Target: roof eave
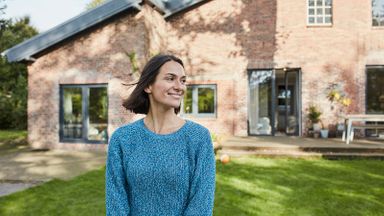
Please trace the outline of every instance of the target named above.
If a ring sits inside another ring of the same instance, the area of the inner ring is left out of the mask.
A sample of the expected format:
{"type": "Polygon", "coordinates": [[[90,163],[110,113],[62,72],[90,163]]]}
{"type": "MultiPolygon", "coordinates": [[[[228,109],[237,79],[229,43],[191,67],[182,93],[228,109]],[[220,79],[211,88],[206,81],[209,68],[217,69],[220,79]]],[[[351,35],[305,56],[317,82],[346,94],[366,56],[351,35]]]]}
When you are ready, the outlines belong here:
{"type": "MultiPolygon", "coordinates": [[[[91,27],[121,12],[132,8],[140,11],[142,7],[138,4],[142,1],[136,1],[128,4],[124,7],[117,8],[115,11],[111,11],[107,14],[82,26],[74,31],[71,31],[66,34],[62,35],[57,39],[54,39],[40,47],[33,46],[36,41],[41,38],[49,36],[50,32],[52,34],[62,28],[69,27],[70,24],[78,19],[83,16],[89,16],[94,11],[103,6],[98,7],[89,11],[84,12],[73,18],[49,30],[27,40],[11,48],[6,50],[1,53],[2,56],[6,56],[9,62],[17,62],[28,59],[32,56],[58,43],[91,27]],[[30,49],[26,52],[25,49],[30,49]]],[[[117,2],[115,1],[111,1],[106,3],[107,4],[111,2],[117,2]]],[[[51,36],[55,38],[55,35],[51,36]]]]}

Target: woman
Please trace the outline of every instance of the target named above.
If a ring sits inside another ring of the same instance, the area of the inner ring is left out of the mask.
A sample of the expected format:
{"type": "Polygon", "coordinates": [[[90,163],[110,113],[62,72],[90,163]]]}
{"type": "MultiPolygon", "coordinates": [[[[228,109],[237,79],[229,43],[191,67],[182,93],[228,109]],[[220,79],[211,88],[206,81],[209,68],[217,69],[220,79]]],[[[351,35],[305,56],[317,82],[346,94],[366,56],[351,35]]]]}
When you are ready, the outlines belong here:
{"type": "Polygon", "coordinates": [[[186,78],[183,63],[179,58],[171,55],[157,55],[148,62],[143,70],[137,85],[130,96],[123,104],[125,108],[135,113],[146,114],[145,118],[139,120],[121,127],[114,132],[109,143],[106,171],[106,215],[212,215],[215,186],[215,160],[209,131],[201,125],[181,118],[177,116],[183,96],[186,90],[186,78]]]}

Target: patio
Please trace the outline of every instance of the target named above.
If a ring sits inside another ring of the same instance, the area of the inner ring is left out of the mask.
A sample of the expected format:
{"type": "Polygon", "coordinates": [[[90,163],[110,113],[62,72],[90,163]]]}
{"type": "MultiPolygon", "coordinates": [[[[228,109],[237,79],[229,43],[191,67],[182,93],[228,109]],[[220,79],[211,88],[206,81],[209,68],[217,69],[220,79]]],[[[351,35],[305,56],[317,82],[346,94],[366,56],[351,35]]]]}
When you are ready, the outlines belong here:
{"type": "Polygon", "coordinates": [[[384,159],[384,140],[376,139],[356,139],[347,145],[341,138],[326,138],[328,139],[288,136],[278,136],[274,137],[270,136],[250,136],[246,137],[229,137],[220,143],[222,149],[218,151],[218,155],[226,154],[233,156],[251,155],[277,157],[277,156],[300,157],[321,157],[330,159],[349,158],[369,158],[384,159]]]}

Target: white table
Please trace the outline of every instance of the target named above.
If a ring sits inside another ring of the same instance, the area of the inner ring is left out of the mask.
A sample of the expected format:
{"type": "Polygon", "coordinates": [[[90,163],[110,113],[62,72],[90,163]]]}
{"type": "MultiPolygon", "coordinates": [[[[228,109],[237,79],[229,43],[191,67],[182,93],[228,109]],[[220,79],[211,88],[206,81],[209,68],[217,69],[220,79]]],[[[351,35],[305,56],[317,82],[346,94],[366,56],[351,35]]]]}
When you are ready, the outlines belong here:
{"type": "MultiPolygon", "coordinates": [[[[345,125],[342,139],[346,141],[346,144],[350,144],[348,143],[353,139],[352,135],[353,131],[352,132],[353,128],[352,123],[355,122],[365,122],[369,121],[374,122],[384,122],[384,115],[368,114],[354,114],[352,115],[348,115],[344,117],[345,119],[345,125]]],[[[370,128],[370,126],[365,127],[368,128],[370,128]]],[[[372,129],[373,127],[375,125],[372,125],[372,129]]],[[[382,126],[383,126],[384,129],[384,125],[379,125],[382,126]]]]}

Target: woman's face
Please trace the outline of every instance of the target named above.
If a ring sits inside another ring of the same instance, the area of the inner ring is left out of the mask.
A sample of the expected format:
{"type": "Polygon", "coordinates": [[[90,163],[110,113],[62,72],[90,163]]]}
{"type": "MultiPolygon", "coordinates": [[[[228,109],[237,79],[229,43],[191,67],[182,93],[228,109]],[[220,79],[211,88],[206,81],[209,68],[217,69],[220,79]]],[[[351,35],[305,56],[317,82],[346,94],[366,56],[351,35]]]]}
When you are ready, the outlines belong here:
{"type": "Polygon", "coordinates": [[[168,108],[177,108],[180,106],[184,93],[186,89],[186,77],[184,69],[180,64],[174,61],[168,61],[160,67],[159,73],[156,77],[155,82],[144,90],[150,95],[148,96],[152,99],[150,106],[162,106],[167,109],[168,108]]]}

